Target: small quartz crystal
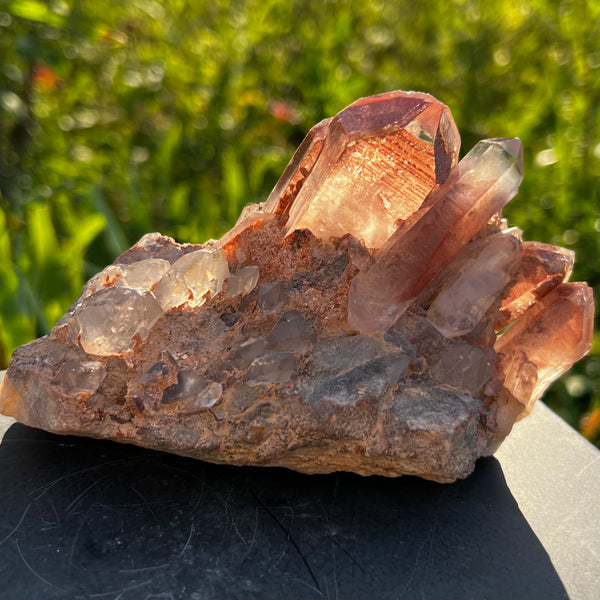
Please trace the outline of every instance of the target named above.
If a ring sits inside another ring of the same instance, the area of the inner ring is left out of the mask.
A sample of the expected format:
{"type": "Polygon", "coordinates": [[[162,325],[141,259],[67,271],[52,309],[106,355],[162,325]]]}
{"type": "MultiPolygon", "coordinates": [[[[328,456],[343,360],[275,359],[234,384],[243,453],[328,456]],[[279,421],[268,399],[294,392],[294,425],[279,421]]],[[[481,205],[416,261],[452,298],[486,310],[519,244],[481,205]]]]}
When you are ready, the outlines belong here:
{"type": "Polygon", "coordinates": [[[171,265],[171,267],[158,283],[154,291],[154,295],[165,311],[178,306],[184,303],[191,307],[199,306],[205,302],[207,294],[214,295],[221,291],[225,281],[229,276],[228,263],[224,252],[220,249],[203,249],[186,254],[171,265]]]}
{"type": "Polygon", "coordinates": [[[265,285],[259,290],[257,302],[260,309],[266,313],[273,313],[281,309],[285,301],[285,294],[282,283],[279,280],[265,285]]]}
{"type": "Polygon", "coordinates": [[[118,265],[110,265],[98,273],[87,282],[83,288],[81,298],[83,299],[107,287],[111,287],[117,284],[123,274],[122,266],[118,265]]]}
{"type": "Polygon", "coordinates": [[[76,310],[72,318],[73,328],[80,345],[84,351],[92,355],[107,356],[119,354],[132,349],[137,337],[141,339],[146,337],[150,329],[163,311],[151,293],[142,293],[126,287],[113,287],[104,289],[86,298],[76,310]]]}
{"type": "Polygon", "coordinates": [[[427,315],[430,322],[444,335],[449,338],[458,337],[470,332],[483,318],[492,304],[511,280],[520,263],[519,241],[512,236],[501,233],[490,237],[479,253],[470,258],[452,280],[443,287],[430,306],[427,315]]]}
{"type": "Polygon", "coordinates": [[[199,376],[194,370],[184,370],[179,372],[177,382],[164,390],[161,401],[165,404],[170,404],[183,401],[188,402],[192,400],[206,387],[207,383],[206,378],[199,376]]]}
{"type": "Polygon", "coordinates": [[[272,349],[270,345],[261,335],[255,338],[250,338],[239,344],[233,349],[229,355],[229,359],[236,368],[241,369],[247,368],[255,359],[264,354],[270,349],[272,349]]]}
{"type": "Polygon", "coordinates": [[[160,384],[163,382],[169,382],[177,375],[178,371],[176,362],[168,351],[164,351],[160,353],[160,360],[154,364],[151,368],[140,376],[140,382],[144,384],[160,384]]]}
{"type": "Polygon", "coordinates": [[[536,302],[561,283],[568,281],[572,272],[575,258],[575,253],[571,250],[537,242],[528,241],[521,244],[521,265],[518,272],[516,281],[503,301],[497,317],[494,322],[495,328],[498,332],[515,320],[536,302]]]}
{"type": "Polygon", "coordinates": [[[236,273],[232,274],[227,280],[227,295],[232,296],[240,295],[244,296],[250,293],[257,285],[259,278],[259,268],[253,264],[239,269],[236,273]]]}
{"type": "Polygon", "coordinates": [[[195,397],[187,402],[181,410],[180,413],[186,415],[191,415],[200,413],[210,408],[216,404],[222,396],[223,387],[220,383],[212,382],[207,382],[207,384],[197,393],[195,397]]]}
{"type": "Polygon", "coordinates": [[[62,365],[57,374],[52,381],[55,386],[61,389],[67,394],[92,394],[99,388],[105,374],[105,370],[102,363],[94,361],[87,361],[81,362],[73,359],[69,359],[62,365]]]}
{"type": "Polygon", "coordinates": [[[491,378],[491,365],[484,351],[467,343],[460,343],[450,347],[439,355],[432,357],[431,373],[433,378],[443,385],[451,386],[459,390],[463,390],[473,395],[477,395],[483,386],[491,378]]]}
{"type": "Polygon", "coordinates": [[[244,380],[247,385],[254,386],[275,384],[288,382],[291,377],[296,370],[297,366],[296,360],[291,354],[283,352],[269,351],[254,360],[249,367],[244,380]]]}
{"type": "Polygon", "coordinates": [[[534,366],[536,374],[524,378],[520,370],[512,368],[512,377],[507,374],[504,378],[504,386],[518,391],[511,395],[529,412],[535,400],[539,399],[549,384],[571,367],[572,364],[591,349],[593,334],[593,298],[591,289],[584,283],[566,283],[558,286],[527,311],[504,333],[498,337],[494,350],[505,358],[500,365],[509,364],[514,356],[523,356],[527,358],[518,362],[534,366]],[[533,386],[517,387],[525,380],[534,382],[533,386]]]}
{"type": "Polygon", "coordinates": [[[170,267],[170,263],[162,259],[146,259],[122,266],[122,276],[116,281],[115,285],[132,288],[141,291],[151,290],[166,273],[170,267]]]}
{"type": "Polygon", "coordinates": [[[306,352],[310,345],[314,343],[316,336],[312,323],[305,318],[297,310],[284,313],[268,335],[267,340],[274,349],[281,351],[296,352],[302,354],[306,352]]]}

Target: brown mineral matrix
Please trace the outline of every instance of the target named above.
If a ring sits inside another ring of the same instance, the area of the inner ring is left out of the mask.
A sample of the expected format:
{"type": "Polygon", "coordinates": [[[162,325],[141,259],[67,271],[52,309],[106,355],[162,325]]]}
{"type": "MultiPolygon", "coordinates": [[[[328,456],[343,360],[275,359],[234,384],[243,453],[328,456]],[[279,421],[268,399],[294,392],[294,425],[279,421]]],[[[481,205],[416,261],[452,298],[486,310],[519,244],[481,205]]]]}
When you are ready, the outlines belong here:
{"type": "Polygon", "coordinates": [[[508,228],[500,211],[516,194],[522,178],[522,151],[519,139],[499,138],[481,141],[458,163],[460,137],[448,108],[425,93],[393,92],[360,100],[313,127],[265,203],[246,206],[230,233],[201,245],[181,244],[159,234],[148,234],[84,286],[82,294],[49,334],[16,350],[0,385],[0,411],[26,424],[60,434],[76,434],[130,443],[218,463],[288,467],[308,474],[348,470],[364,475],[414,475],[446,483],[471,474],[477,458],[494,452],[519,418],[525,416],[550,383],[590,350],[592,337],[593,297],[585,283],[567,283],[575,259],[570,251],[536,242],[523,242],[520,230],[508,228]]]}

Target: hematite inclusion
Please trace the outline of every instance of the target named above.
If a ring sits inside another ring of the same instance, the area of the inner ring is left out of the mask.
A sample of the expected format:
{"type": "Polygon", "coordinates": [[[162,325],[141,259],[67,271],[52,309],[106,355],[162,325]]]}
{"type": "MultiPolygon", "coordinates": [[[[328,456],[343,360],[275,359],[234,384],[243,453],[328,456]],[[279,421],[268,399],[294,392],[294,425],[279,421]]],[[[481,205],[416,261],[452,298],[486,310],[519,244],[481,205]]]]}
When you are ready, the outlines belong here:
{"type": "Polygon", "coordinates": [[[591,349],[593,294],[585,283],[566,283],[574,265],[571,251],[535,242],[522,242],[522,231],[508,227],[500,211],[516,194],[522,178],[522,148],[518,139],[499,138],[481,141],[459,162],[460,137],[448,108],[425,93],[393,92],[359,100],[311,130],[265,203],[246,206],[234,228],[222,238],[199,245],[181,245],[158,234],[149,234],[86,284],[81,297],[48,335],[16,350],[0,388],[0,411],[25,423],[55,432],[107,438],[217,462],[288,467],[311,474],[343,470],[390,476],[413,474],[444,483],[469,475],[477,457],[492,453],[548,385],[591,349]]]}

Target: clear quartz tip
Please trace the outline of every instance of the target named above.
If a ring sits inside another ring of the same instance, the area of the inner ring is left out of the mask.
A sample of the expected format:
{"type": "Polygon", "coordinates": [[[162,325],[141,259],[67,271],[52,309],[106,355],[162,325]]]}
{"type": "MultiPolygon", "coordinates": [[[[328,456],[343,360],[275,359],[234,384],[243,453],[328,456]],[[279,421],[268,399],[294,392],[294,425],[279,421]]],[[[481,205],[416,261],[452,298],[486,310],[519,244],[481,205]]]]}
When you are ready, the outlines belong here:
{"type": "Polygon", "coordinates": [[[504,153],[509,155],[513,160],[521,175],[523,174],[523,148],[521,140],[518,138],[492,138],[481,141],[482,144],[494,145],[500,147],[504,153]]]}

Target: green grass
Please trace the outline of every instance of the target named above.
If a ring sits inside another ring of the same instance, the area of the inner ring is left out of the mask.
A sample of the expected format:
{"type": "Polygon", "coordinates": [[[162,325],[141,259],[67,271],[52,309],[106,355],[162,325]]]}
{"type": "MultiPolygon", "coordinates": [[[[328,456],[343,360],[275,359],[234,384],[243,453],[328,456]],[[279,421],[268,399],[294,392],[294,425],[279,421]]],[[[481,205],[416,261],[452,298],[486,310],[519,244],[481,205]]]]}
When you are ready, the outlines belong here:
{"type": "MultiPolygon", "coordinates": [[[[0,0],[0,368],[5,367],[14,347],[46,332],[78,295],[83,282],[143,234],[156,229],[181,241],[199,242],[227,231],[244,204],[265,199],[303,135],[316,121],[333,114],[358,97],[394,89],[429,91],[450,106],[463,138],[463,154],[484,136],[519,136],[525,150],[525,178],[519,195],[505,211],[510,221],[524,229],[526,238],[564,245],[578,252],[574,279],[590,281],[598,294],[600,245],[598,212],[600,53],[597,36],[600,6],[594,0],[532,1],[469,0],[320,2],[271,0],[198,2],[142,0],[111,2],[0,0]]],[[[597,335],[593,352],[550,389],[545,401],[577,428],[588,413],[600,414],[600,350],[597,335]]],[[[587,435],[598,443],[598,431],[588,427],[587,435]]]]}

